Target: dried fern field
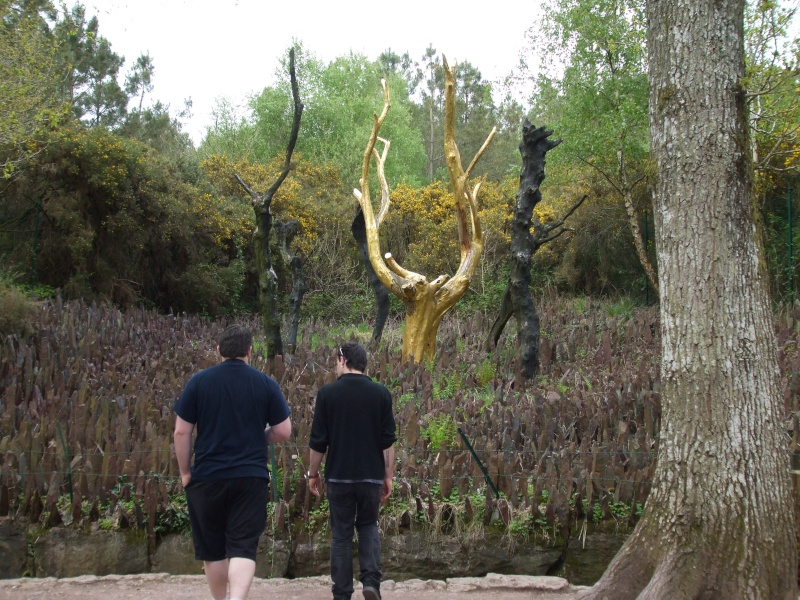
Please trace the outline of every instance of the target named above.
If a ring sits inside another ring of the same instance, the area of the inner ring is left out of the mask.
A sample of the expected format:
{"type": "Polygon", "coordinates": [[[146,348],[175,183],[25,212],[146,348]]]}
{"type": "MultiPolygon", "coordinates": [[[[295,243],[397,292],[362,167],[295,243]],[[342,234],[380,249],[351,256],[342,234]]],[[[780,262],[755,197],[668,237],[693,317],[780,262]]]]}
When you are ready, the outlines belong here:
{"type": "MultiPolygon", "coordinates": [[[[403,322],[390,322],[378,347],[370,347],[369,374],[392,389],[398,428],[396,487],[380,522],[386,530],[414,527],[466,536],[492,528],[514,539],[542,536],[550,541],[598,527],[629,528],[642,512],[654,467],[660,423],[658,308],[580,298],[551,297],[538,302],[542,328],[539,374],[524,380],[519,369],[513,321],[494,352],[485,351],[492,315],[454,315],[442,321],[434,358],[417,364],[402,361],[403,322]]],[[[127,527],[140,529],[155,543],[158,534],[188,530],[188,520],[172,445],[173,406],[191,373],[215,363],[215,337],[228,322],[77,302],[43,301],[29,334],[5,336],[0,349],[0,516],[24,519],[40,526],[127,527]]],[[[313,535],[326,528],[326,501],[309,495],[302,476],[308,463],[308,439],[316,390],[333,379],[334,348],[347,339],[370,344],[370,323],[347,325],[317,321],[301,324],[295,353],[267,360],[257,332],[253,364],[278,380],[293,411],[293,438],[271,452],[274,501],[270,513],[272,531],[313,535]]],[[[797,449],[800,354],[797,343],[800,310],[789,307],[775,313],[789,452],[797,449]]],[[[259,333],[259,321],[250,317],[242,319],[259,333]]]]}

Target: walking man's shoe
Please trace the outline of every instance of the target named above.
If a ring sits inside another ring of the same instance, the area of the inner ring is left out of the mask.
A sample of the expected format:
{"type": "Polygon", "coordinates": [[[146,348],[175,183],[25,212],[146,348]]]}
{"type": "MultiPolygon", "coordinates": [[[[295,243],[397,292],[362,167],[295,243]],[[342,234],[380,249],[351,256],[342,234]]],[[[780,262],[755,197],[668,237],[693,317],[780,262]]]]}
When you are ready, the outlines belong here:
{"type": "Polygon", "coordinates": [[[363,586],[363,592],[364,600],[381,600],[380,592],[375,588],[371,586],[363,586]]]}

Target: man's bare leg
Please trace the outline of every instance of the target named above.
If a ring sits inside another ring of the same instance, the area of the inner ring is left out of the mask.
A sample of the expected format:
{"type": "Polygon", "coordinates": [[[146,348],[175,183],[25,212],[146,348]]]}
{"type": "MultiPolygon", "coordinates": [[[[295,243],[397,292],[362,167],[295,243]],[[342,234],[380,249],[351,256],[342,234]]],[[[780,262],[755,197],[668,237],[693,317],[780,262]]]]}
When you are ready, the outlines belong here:
{"type": "Polygon", "coordinates": [[[230,596],[231,600],[237,599],[244,600],[247,596],[255,574],[255,561],[246,558],[234,557],[229,560],[228,572],[227,578],[230,584],[230,596]]]}
{"type": "Polygon", "coordinates": [[[212,595],[215,600],[224,600],[227,596],[229,564],[229,559],[219,561],[204,561],[204,568],[208,584],[212,595]]]}

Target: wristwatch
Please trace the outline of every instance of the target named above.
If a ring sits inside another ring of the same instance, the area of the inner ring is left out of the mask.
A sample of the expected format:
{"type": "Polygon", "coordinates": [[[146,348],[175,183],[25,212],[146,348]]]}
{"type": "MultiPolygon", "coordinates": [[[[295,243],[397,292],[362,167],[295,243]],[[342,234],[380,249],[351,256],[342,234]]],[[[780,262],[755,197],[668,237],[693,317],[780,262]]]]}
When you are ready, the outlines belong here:
{"type": "Polygon", "coordinates": [[[306,474],[306,478],[309,479],[315,479],[320,477],[319,471],[315,474],[313,476],[309,470],[306,474]]]}

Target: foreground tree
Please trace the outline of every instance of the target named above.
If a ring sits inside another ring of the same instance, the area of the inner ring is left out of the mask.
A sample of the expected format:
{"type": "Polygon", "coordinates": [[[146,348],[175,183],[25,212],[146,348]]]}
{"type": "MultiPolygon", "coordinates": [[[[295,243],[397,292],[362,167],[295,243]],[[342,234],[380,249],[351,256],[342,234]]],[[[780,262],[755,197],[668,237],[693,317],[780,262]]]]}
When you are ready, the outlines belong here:
{"type": "Polygon", "coordinates": [[[390,252],[381,257],[378,229],[390,201],[384,168],[388,148],[378,133],[390,107],[388,86],[383,80],[384,106],[380,116],[375,115],[373,129],[363,157],[362,175],[360,181],[361,190],[353,190],[363,212],[370,260],[380,281],[394,294],[404,301],[406,309],[406,326],[404,332],[402,354],[404,360],[412,359],[418,362],[433,356],[438,328],[443,316],[464,295],[477,268],[483,248],[483,236],[476,199],[479,184],[472,190],[469,186],[469,178],[479,158],[486,150],[494,135],[494,129],[466,169],[462,166],[460,154],[455,141],[455,77],[443,56],[446,80],[444,149],[453,192],[454,207],[457,217],[461,260],[455,276],[441,275],[431,282],[423,275],[406,270],[396,262],[390,252]],[[369,188],[369,164],[374,156],[382,191],[381,208],[377,219],[373,210],[369,188]],[[384,143],[384,152],[379,154],[375,147],[379,140],[384,143]]]}
{"type": "Polygon", "coordinates": [[[578,598],[636,598],[680,600],[702,598],[794,600],[797,596],[797,550],[788,454],[776,349],[762,253],[757,236],[744,82],[743,22],[744,0],[720,3],[712,0],[648,0],[651,148],[659,174],[654,197],[658,242],[662,352],[662,425],[657,466],[643,518],[595,587],[579,594],[578,598]]]}

